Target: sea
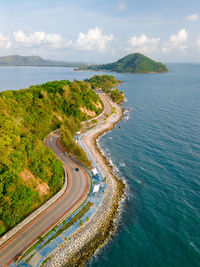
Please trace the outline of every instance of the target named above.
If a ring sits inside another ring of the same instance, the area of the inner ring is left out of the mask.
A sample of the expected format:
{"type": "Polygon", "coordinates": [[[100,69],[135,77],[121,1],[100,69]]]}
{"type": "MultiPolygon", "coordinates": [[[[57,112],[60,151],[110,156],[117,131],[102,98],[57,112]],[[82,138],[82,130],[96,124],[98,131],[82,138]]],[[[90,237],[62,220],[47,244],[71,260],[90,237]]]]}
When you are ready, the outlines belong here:
{"type": "MultiPolygon", "coordinates": [[[[128,74],[110,73],[123,82],[118,88],[124,91],[127,100],[123,105],[126,109],[124,117],[120,123],[110,132],[100,138],[99,143],[102,149],[114,166],[116,174],[125,181],[127,187],[125,200],[120,204],[120,215],[117,223],[118,227],[115,233],[103,248],[98,251],[86,265],[92,267],[141,267],[145,266],[156,267],[183,267],[200,266],[200,64],[174,64],[166,64],[170,72],[162,74],[128,74]]],[[[72,68],[46,67],[0,67],[0,90],[7,90],[25,88],[31,85],[43,83],[49,81],[66,79],[71,80],[76,79],[81,80],[104,72],[76,72],[72,68]]]]}

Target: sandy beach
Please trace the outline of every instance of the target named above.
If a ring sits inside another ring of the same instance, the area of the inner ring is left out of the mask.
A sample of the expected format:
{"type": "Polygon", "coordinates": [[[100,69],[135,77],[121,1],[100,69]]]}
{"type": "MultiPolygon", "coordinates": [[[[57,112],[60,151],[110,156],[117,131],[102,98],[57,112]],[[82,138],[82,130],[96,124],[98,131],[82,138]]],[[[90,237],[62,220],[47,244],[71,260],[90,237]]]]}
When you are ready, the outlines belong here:
{"type": "Polygon", "coordinates": [[[108,240],[111,234],[116,228],[114,221],[119,212],[119,203],[124,193],[125,186],[122,180],[118,180],[113,174],[113,170],[106,158],[102,154],[97,144],[97,141],[100,136],[114,127],[116,123],[120,121],[123,115],[122,108],[112,102],[112,106],[115,107],[115,113],[108,117],[100,126],[89,131],[84,137],[83,141],[88,151],[101,170],[106,180],[107,186],[101,206],[98,209],[91,219],[87,222],[61,246],[55,251],[52,254],[43,264],[43,266],[81,266],[108,240]]]}

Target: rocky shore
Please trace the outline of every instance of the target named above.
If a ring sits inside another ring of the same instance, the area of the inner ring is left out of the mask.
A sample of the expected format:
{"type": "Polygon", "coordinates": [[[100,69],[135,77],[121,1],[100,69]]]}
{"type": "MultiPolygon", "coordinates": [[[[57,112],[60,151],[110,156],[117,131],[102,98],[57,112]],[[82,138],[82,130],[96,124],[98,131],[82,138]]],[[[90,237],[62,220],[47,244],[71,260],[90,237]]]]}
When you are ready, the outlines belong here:
{"type": "Polygon", "coordinates": [[[115,113],[108,117],[102,125],[86,134],[83,141],[93,159],[95,160],[102,172],[106,180],[107,185],[105,194],[101,205],[91,219],[87,222],[72,236],[49,257],[43,264],[43,266],[83,266],[88,259],[107,241],[116,228],[114,220],[118,216],[119,210],[119,203],[123,196],[125,189],[125,185],[122,180],[117,179],[113,174],[113,170],[106,158],[102,154],[97,144],[97,141],[100,136],[106,132],[111,130],[121,119],[123,115],[123,110],[117,104],[111,103],[115,108],[115,113]]]}

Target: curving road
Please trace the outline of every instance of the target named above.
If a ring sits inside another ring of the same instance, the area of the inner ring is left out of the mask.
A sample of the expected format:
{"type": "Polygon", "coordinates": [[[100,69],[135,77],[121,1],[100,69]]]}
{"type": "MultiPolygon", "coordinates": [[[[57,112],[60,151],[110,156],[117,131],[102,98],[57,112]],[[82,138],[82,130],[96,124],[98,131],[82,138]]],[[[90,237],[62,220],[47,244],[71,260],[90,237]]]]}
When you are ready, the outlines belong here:
{"type": "Polygon", "coordinates": [[[51,206],[44,212],[35,219],[24,228],[12,238],[5,243],[0,249],[0,266],[6,266],[10,264],[13,260],[13,259],[19,252],[23,252],[25,250],[33,243],[37,240],[37,237],[42,235],[64,216],[68,214],[77,206],[84,200],[89,190],[90,184],[90,179],[84,169],[72,160],[64,155],[61,150],[57,147],[56,142],[58,137],[56,134],[49,138],[48,142],[48,146],[53,149],[53,150],[61,161],[68,174],[68,185],[67,189],[60,199],[59,199],[51,206]],[[79,167],[79,171],[74,171],[77,166],[79,167]]]}
{"type": "MultiPolygon", "coordinates": [[[[53,204],[32,221],[28,224],[20,231],[10,239],[6,243],[0,247],[0,266],[7,266],[13,262],[16,255],[25,251],[29,247],[37,240],[38,236],[41,236],[56,224],[60,220],[65,216],[73,212],[74,208],[80,205],[86,197],[90,187],[90,179],[88,175],[85,170],[74,161],[68,157],[66,157],[57,145],[58,134],[54,133],[47,141],[50,148],[54,151],[57,156],[62,162],[66,172],[68,173],[68,186],[64,194],[53,204]],[[79,167],[79,171],[74,171],[77,166],[79,167]]],[[[98,120],[104,120],[104,114],[109,114],[112,112],[112,108],[104,94],[98,92],[98,94],[101,98],[104,103],[104,110],[98,120]]]]}

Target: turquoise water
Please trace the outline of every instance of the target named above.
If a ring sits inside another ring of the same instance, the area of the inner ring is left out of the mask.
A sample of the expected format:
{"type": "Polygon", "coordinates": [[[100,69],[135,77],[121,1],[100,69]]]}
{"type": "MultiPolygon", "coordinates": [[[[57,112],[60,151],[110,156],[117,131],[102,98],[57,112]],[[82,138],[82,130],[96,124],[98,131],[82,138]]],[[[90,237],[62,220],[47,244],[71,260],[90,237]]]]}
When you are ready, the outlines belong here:
{"type": "MultiPolygon", "coordinates": [[[[113,74],[123,82],[119,89],[124,90],[128,101],[123,105],[130,109],[128,119],[124,118],[114,130],[100,139],[100,144],[107,155],[118,169],[118,174],[125,179],[128,186],[127,195],[120,218],[117,232],[109,242],[87,265],[94,267],[118,266],[200,266],[200,74],[200,65],[186,64],[168,64],[170,72],[166,74],[113,74]]],[[[69,68],[5,67],[0,69],[0,89],[15,89],[27,87],[32,84],[40,83],[51,80],[68,79],[73,80],[73,78],[82,79],[92,76],[95,72],[74,72],[69,68]]]]}
{"type": "Polygon", "coordinates": [[[116,75],[125,82],[120,86],[125,92],[128,102],[124,105],[130,109],[130,118],[119,123],[122,129],[117,128],[100,139],[101,146],[119,170],[119,175],[125,178],[128,185],[128,195],[120,221],[120,225],[114,237],[88,265],[93,266],[164,266],[200,266],[200,74],[200,65],[188,65],[169,64],[170,73],[166,74],[144,75],[116,75]]]}

